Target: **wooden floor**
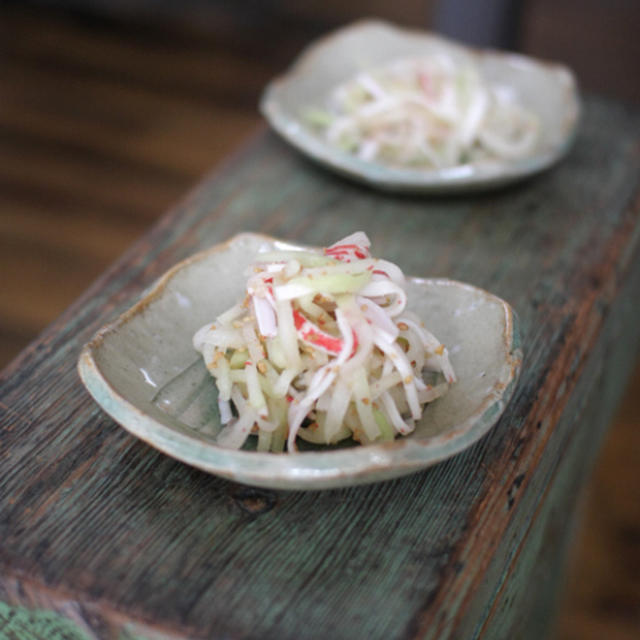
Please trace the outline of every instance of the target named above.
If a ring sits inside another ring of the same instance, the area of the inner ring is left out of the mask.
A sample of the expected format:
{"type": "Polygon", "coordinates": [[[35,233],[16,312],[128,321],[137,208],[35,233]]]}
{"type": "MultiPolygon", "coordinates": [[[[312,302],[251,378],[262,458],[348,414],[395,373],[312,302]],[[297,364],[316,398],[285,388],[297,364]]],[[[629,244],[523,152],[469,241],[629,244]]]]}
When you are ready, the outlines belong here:
{"type": "MultiPolygon", "coordinates": [[[[175,15],[118,17],[25,8],[24,4],[8,3],[0,7],[0,365],[7,363],[150,225],[261,123],[255,107],[261,88],[309,39],[339,22],[356,17],[366,3],[313,2],[303,13],[294,2],[268,2],[246,11],[214,5],[198,20],[175,15]]],[[[640,424],[640,367],[614,424],[583,505],[584,518],[576,539],[573,562],[558,624],[558,640],[620,640],[640,637],[640,424]]],[[[577,69],[583,85],[640,104],[640,83],[636,72],[640,46],[633,30],[636,2],[617,0],[614,11],[603,12],[604,3],[593,0],[540,0],[527,3],[521,36],[523,50],[545,57],[562,58],[577,69]],[[565,37],[561,25],[574,24],[571,40],[565,37]]],[[[427,24],[433,3],[404,0],[398,3],[372,3],[387,18],[427,24]]]]}

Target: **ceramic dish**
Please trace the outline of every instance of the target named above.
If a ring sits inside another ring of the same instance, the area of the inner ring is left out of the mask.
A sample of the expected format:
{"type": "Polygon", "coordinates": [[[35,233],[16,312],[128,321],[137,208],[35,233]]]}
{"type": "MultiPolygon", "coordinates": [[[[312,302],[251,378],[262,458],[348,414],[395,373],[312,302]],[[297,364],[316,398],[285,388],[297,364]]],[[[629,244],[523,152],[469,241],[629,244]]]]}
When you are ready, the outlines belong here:
{"type": "Polygon", "coordinates": [[[220,428],[215,385],[192,346],[193,332],[236,302],[243,295],[244,271],[258,251],[296,247],[265,236],[246,233],[192,257],[171,269],[129,311],[101,329],[82,351],[78,364],[81,378],[98,404],[129,432],[172,457],[209,472],[250,485],[290,489],[317,489],[380,481],[419,470],[464,450],[489,430],[498,419],[514,389],[521,361],[516,319],[510,307],[500,299],[475,287],[443,279],[408,279],[409,306],[448,347],[459,380],[444,397],[428,405],[413,434],[378,446],[309,447],[298,454],[259,453],[251,450],[231,450],[218,447],[214,439],[220,428]]]}
{"type": "Polygon", "coordinates": [[[438,36],[423,32],[400,29],[381,21],[365,20],[340,30],[308,47],[285,75],[274,80],[265,89],[261,101],[261,111],[271,125],[282,137],[307,156],[342,175],[383,190],[416,193],[468,191],[495,188],[529,176],[548,167],[560,159],[568,149],[574,136],[579,114],[579,102],[574,75],[564,66],[541,62],[521,55],[470,49],[438,36]],[[360,159],[327,143],[303,121],[303,115],[310,107],[323,105],[332,89],[362,70],[375,68],[397,59],[428,55],[437,51],[449,52],[455,59],[469,59],[475,62],[486,82],[512,92],[521,104],[537,116],[540,123],[540,135],[532,154],[518,160],[466,164],[444,169],[422,169],[398,168],[360,159]]]}

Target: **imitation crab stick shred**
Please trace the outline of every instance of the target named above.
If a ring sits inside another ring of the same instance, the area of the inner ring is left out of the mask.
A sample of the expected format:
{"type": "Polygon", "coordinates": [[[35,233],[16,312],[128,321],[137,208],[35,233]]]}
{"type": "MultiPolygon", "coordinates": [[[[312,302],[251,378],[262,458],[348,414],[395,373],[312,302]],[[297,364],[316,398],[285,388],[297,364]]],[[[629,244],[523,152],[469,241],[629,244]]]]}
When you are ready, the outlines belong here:
{"type": "Polygon", "coordinates": [[[404,276],[397,265],[371,257],[369,240],[364,232],[357,232],[322,250],[288,250],[259,253],[246,271],[247,281],[242,301],[196,332],[193,339],[194,347],[201,353],[218,389],[218,404],[223,428],[217,439],[221,447],[242,448],[250,435],[257,435],[258,451],[297,451],[297,438],[328,446],[348,437],[363,444],[382,442],[410,433],[421,418],[424,405],[442,396],[456,379],[445,346],[425,328],[422,320],[406,309],[407,295],[404,276]],[[438,383],[426,385],[423,377],[424,372],[430,372],[429,383],[436,377],[438,383]]]}
{"type": "Polygon", "coordinates": [[[298,311],[294,309],[294,325],[296,328],[299,339],[305,342],[331,353],[336,354],[340,352],[343,345],[343,340],[332,336],[324,332],[310,322],[298,311]]]}

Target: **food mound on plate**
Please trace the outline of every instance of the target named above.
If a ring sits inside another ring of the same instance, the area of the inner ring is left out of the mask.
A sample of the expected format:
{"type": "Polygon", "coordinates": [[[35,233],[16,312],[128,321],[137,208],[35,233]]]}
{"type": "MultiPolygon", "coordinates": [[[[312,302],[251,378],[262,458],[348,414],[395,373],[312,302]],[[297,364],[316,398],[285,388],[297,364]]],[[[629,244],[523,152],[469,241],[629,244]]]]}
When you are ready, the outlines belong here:
{"type": "Polygon", "coordinates": [[[217,437],[221,447],[241,448],[250,434],[258,435],[257,450],[280,452],[286,445],[289,452],[296,451],[296,437],[318,444],[333,444],[350,437],[363,444],[386,441],[413,431],[425,405],[444,394],[456,378],[445,347],[426,329],[421,319],[406,309],[407,298],[403,273],[394,263],[370,257],[370,243],[365,233],[357,232],[323,250],[293,250],[259,253],[249,269],[245,298],[194,334],[193,342],[217,384],[221,421],[225,426],[217,437]]]}
{"type": "Polygon", "coordinates": [[[489,85],[470,58],[455,58],[444,51],[429,56],[397,60],[370,71],[363,71],[334,89],[328,97],[326,107],[308,109],[304,115],[306,121],[318,130],[327,142],[364,160],[405,167],[439,169],[491,160],[512,160],[530,155],[538,139],[539,121],[533,113],[520,104],[512,87],[489,85]]]}

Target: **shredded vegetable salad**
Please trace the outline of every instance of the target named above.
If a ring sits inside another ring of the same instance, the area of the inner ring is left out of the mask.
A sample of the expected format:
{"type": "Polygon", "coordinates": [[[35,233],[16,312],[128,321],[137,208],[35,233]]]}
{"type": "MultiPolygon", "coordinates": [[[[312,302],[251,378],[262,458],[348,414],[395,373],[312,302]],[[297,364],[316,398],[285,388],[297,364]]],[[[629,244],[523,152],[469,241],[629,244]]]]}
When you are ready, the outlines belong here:
{"type": "Polygon", "coordinates": [[[477,66],[470,61],[460,62],[444,52],[426,57],[399,60],[369,72],[362,72],[350,80],[336,87],[329,96],[326,108],[314,108],[306,111],[304,117],[310,125],[320,131],[329,143],[364,160],[417,168],[444,168],[491,159],[516,159],[529,155],[538,140],[539,124],[536,116],[520,104],[508,88],[491,86],[484,81],[477,66]]]}
{"type": "Polygon", "coordinates": [[[194,334],[193,342],[217,384],[221,421],[225,426],[217,438],[221,447],[241,448],[250,434],[258,434],[258,451],[296,451],[296,437],[318,444],[332,444],[350,437],[363,444],[387,440],[410,433],[421,416],[424,405],[443,395],[456,379],[445,347],[426,329],[421,319],[407,309],[404,274],[396,265],[370,255],[367,235],[358,231],[322,251],[302,250],[260,253],[249,269],[245,298],[194,334]]]}

